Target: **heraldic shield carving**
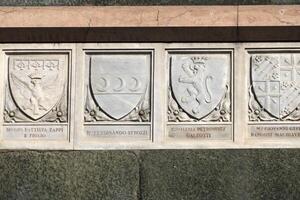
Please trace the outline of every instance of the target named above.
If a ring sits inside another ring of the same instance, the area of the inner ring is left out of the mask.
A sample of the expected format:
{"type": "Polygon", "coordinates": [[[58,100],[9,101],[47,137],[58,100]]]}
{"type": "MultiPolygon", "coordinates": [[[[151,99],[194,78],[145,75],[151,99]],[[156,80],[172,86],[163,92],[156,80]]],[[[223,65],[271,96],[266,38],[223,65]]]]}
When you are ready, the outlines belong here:
{"type": "Polygon", "coordinates": [[[136,121],[149,121],[149,91],[150,69],[150,55],[146,54],[104,54],[102,55],[96,55],[91,57],[90,62],[90,88],[91,95],[97,106],[93,106],[89,95],[87,95],[86,104],[86,111],[88,114],[85,118],[86,121],[109,121],[113,120],[136,121]]]}
{"type": "Polygon", "coordinates": [[[170,82],[172,93],[169,94],[169,121],[193,121],[197,120],[208,121],[230,121],[230,95],[229,91],[230,87],[229,81],[230,73],[230,59],[229,55],[215,54],[210,54],[204,55],[198,54],[200,55],[172,55],[170,62],[170,82]]]}
{"type": "Polygon", "coordinates": [[[62,122],[66,121],[67,109],[66,103],[67,99],[66,91],[67,83],[67,70],[65,56],[61,55],[54,56],[54,55],[47,56],[43,55],[30,55],[26,56],[9,56],[8,75],[8,83],[6,87],[6,97],[4,118],[6,122],[13,122],[38,121],[36,120],[62,122]]]}
{"type": "Polygon", "coordinates": [[[300,54],[291,54],[281,53],[279,54],[259,54],[251,56],[251,75],[250,80],[251,80],[249,92],[250,96],[249,104],[250,114],[250,120],[254,121],[257,120],[296,120],[300,119],[300,115],[299,111],[300,107],[300,54]]]}

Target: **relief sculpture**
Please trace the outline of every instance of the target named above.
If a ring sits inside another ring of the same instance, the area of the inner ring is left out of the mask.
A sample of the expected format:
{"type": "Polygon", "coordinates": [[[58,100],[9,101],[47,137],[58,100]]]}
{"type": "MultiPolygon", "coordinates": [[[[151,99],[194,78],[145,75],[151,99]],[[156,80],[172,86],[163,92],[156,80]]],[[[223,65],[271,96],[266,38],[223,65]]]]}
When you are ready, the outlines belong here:
{"type": "Polygon", "coordinates": [[[249,91],[249,120],[252,121],[293,121],[300,120],[300,56],[297,54],[288,54],[282,53],[280,54],[262,54],[252,55],[251,60],[251,73],[249,91]]]}
{"type": "Polygon", "coordinates": [[[230,96],[229,73],[230,66],[225,57],[219,56],[206,56],[202,55],[198,56],[185,56],[173,55],[171,58],[170,74],[171,73],[169,93],[169,108],[168,115],[169,121],[230,121],[230,96]]]}
{"type": "Polygon", "coordinates": [[[150,106],[149,102],[150,82],[150,61],[148,55],[99,55],[90,57],[90,73],[89,82],[86,87],[85,122],[99,121],[150,121],[150,106]]]}
{"type": "Polygon", "coordinates": [[[6,88],[4,116],[4,121],[8,123],[13,122],[27,122],[37,121],[60,122],[67,122],[67,108],[66,104],[67,98],[66,92],[67,88],[66,73],[61,59],[46,59],[39,56],[30,58],[22,57],[16,57],[12,56],[9,60],[8,73],[6,88]]]}

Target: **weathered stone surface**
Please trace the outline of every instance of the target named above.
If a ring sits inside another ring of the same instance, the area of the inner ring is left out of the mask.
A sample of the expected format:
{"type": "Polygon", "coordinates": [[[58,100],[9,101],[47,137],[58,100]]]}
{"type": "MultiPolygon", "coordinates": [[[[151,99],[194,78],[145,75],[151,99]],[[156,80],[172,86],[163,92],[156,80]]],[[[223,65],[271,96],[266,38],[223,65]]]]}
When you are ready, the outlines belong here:
{"type": "Polygon", "coordinates": [[[280,27],[289,26],[299,26],[300,22],[298,6],[289,6],[285,5],[279,6],[268,6],[264,5],[258,6],[259,5],[254,5],[252,6],[239,6],[238,17],[238,25],[240,28],[249,26],[254,27],[267,26],[271,27],[272,26],[282,26],[280,27]]]}
{"type": "Polygon", "coordinates": [[[209,42],[256,41],[299,41],[299,31],[298,27],[300,23],[298,15],[300,6],[295,5],[271,6],[233,6],[98,6],[72,7],[74,6],[52,7],[0,7],[1,30],[0,35],[0,41],[9,43],[24,42],[76,42],[80,41],[85,42],[179,42],[186,42],[205,41],[209,42]]]}
{"type": "MultiPolygon", "coordinates": [[[[6,7],[0,8],[0,14],[3,13],[0,17],[1,22],[0,27],[3,28],[27,27],[36,28],[57,27],[61,28],[64,27],[93,28],[130,27],[134,28],[141,27],[215,27],[232,27],[237,25],[237,10],[236,6],[150,6],[79,6],[73,7],[74,6],[39,7],[20,7],[6,7]],[[60,14],[64,12],[64,16],[60,14]]],[[[298,5],[294,9],[287,6],[292,10],[298,10],[298,5]]]]}
{"type": "MultiPolygon", "coordinates": [[[[213,121],[210,115],[213,110],[218,110],[217,105],[224,101],[224,96],[230,87],[230,54],[226,53],[222,54],[209,52],[211,53],[196,52],[198,53],[180,55],[180,53],[170,55],[171,63],[169,67],[170,69],[170,88],[172,88],[172,93],[178,104],[184,111],[186,113],[193,119],[205,121],[213,121]]],[[[220,121],[230,121],[230,115],[224,119],[220,119],[220,121]]],[[[188,121],[189,117],[187,116],[183,119],[179,119],[179,121],[188,121]]],[[[228,102],[229,106],[230,107],[230,98],[228,102]]],[[[220,110],[225,109],[220,106],[220,110]]],[[[171,117],[169,113],[169,122],[171,117]]],[[[226,96],[231,96],[228,93],[226,96]]],[[[230,108],[229,109],[228,113],[230,113],[230,108]]]]}
{"type": "Polygon", "coordinates": [[[8,78],[5,82],[4,129],[3,137],[9,140],[23,139],[26,140],[38,139],[42,140],[53,138],[61,141],[68,140],[69,135],[67,124],[69,120],[68,83],[68,72],[69,66],[68,61],[68,53],[53,55],[53,52],[48,54],[27,52],[22,54],[21,56],[19,52],[14,54],[9,54],[9,61],[7,65],[8,74],[8,78]],[[46,122],[54,126],[39,125],[38,122],[46,122]],[[22,123],[26,123],[25,127],[22,123]],[[66,123],[64,126],[62,123],[66,123]]]}
{"type": "Polygon", "coordinates": [[[116,5],[245,5],[262,4],[260,5],[267,4],[296,4],[300,2],[297,0],[200,0],[202,1],[196,0],[116,0],[112,1],[108,0],[37,0],[25,0],[27,1],[21,0],[4,0],[0,2],[0,6],[14,6],[19,5],[19,6],[23,5],[30,6],[40,6],[63,5],[67,5],[71,6],[78,5],[107,5],[111,6],[116,5]]]}
{"type": "Polygon", "coordinates": [[[210,27],[236,27],[238,28],[249,27],[296,26],[300,25],[299,15],[300,5],[284,5],[278,6],[274,5],[254,6],[203,6],[191,5],[189,6],[79,6],[27,7],[17,6],[19,7],[1,7],[0,12],[1,28],[28,28],[65,27],[92,28],[129,27],[133,28],[142,27],[210,27]],[[59,14],[64,13],[64,15],[59,14]]]}
{"type": "Polygon", "coordinates": [[[220,199],[246,200],[267,199],[280,199],[291,200],[300,198],[300,174],[299,170],[300,162],[299,150],[294,149],[284,150],[266,150],[166,150],[144,151],[71,151],[65,152],[49,151],[45,152],[31,151],[0,152],[0,199],[13,200],[57,199],[62,200],[79,199],[136,200],[169,200],[220,199]]]}
{"type": "Polygon", "coordinates": [[[138,112],[150,109],[150,105],[144,107],[140,104],[147,103],[148,105],[151,99],[150,94],[150,71],[151,61],[150,54],[143,54],[133,53],[129,54],[121,53],[112,53],[110,54],[105,53],[98,55],[94,55],[90,57],[91,62],[87,64],[87,68],[91,67],[87,79],[91,81],[87,85],[90,89],[91,92],[86,92],[96,100],[89,100],[92,98],[87,98],[85,105],[88,105],[95,110],[97,115],[97,107],[103,117],[94,117],[94,119],[88,120],[88,116],[84,117],[86,122],[97,121],[104,121],[109,122],[114,121],[150,121],[149,116],[141,117],[138,112]],[[139,110],[134,111],[135,107],[139,107],[139,110]]]}
{"type": "Polygon", "coordinates": [[[136,157],[133,153],[125,151],[92,151],[47,152],[25,151],[18,151],[14,152],[0,152],[0,199],[10,200],[15,199],[19,200],[50,199],[52,200],[57,199],[63,200],[78,199],[113,199],[132,200],[137,199],[138,185],[139,180],[138,173],[138,163],[136,157]]]}
{"type": "Polygon", "coordinates": [[[141,154],[141,195],[143,200],[179,200],[202,199],[231,199],[238,200],[275,199],[296,199],[300,197],[300,191],[299,187],[300,183],[300,174],[299,170],[300,162],[299,150],[288,150],[188,150],[178,151],[174,150],[158,151],[143,151],[141,154]]]}

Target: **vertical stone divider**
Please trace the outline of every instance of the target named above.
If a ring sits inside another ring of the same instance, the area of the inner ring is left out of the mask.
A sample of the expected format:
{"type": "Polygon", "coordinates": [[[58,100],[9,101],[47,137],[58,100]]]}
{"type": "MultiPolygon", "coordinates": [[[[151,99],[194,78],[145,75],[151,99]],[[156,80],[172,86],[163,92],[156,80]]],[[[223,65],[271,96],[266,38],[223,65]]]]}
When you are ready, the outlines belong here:
{"type": "MultiPolygon", "coordinates": [[[[3,49],[3,45],[0,45],[0,92],[3,94],[4,94],[4,85],[5,71],[4,62],[5,58],[5,54],[2,54],[3,49]]],[[[4,102],[4,96],[5,95],[0,95],[0,148],[2,147],[3,141],[3,120],[4,102]]]]}
{"type": "Polygon", "coordinates": [[[155,146],[163,145],[163,143],[165,140],[166,134],[165,130],[166,122],[167,116],[166,118],[167,110],[167,95],[165,95],[167,90],[167,78],[168,74],[167,67],[167,53],[164,48],[164,43],[159,43],[161,44],[155,44],[154,63],[154,68],[153,66],[154,71],[153,78],[154,83],[153,86],[153,95],[154,93],[153,100],[153,107],[154,105],[153,114],[153,142],[155,146]]]}
{"type": "Polygon", "coordinates": [[[247,123],[248,111],[247,106],[248,108],[247,97],[247,79],[245,63],[245,57],[244,59],[245,54],[243,52],[243,47],[242,43],[236,43],[236,45],[234,55],[234,75],[233,79],[234,83],[234,96],[233,94],[234,102],[233,116],[234,120],[234,143],[238,145],[239,146],[244,144],[245,140],[245,134],[243,133],[247,132],[247,123]]]}
{"type": "Polygon", "coordinates": [[[72,149],[74,149],[74,144],[75,126],[76,123],[75,118],[77,111],[76,104],[75,106],[76,98],[76,82],[77,84],[76,73],[77,69],[75,68],[79,67],[76,62],[77,62],[77,46],[78,45],[74,44],[71,54],[69,58],[70,59],[69,61],[71,64],[71,69],[69,85],[70,84],[69,88],[71,89],[69,101],[71,110],[70,115],[70,122],[69,141],[71,145],[72,149]]]}
{"type": "Polygon", "coordinates": [[[77,43],[76,46],[76,64],[77,68],[76,70],[75,95],[75,102],[74,100],[75,105],[76,113],[74,116],[74,122],[75,120],[73,133],[74,135],[74,141],[73,148],[76,149],[80,149],[79,142],[84,130],[83,131],[83,126],[84,118],[83,120],[84,114],[84,86],[83,88],[85,74],[84,55],[82,48],[83,45],[81,43],[77,43]]]}
{"type": "Polygon", "coordinates": [[[75,80],[76,80],[74,84],[75,86],[75,95],[74,99],[75,109],[74,122],[75,120],[73,132],[74,136],[73,148],[76,149],[80,149],[80,137],[82,136],[84,129],[83,131],[84,113],[84,86],[83,88],[85,74],[84,55],[82,48],[83,45],[81,43],[77,43],[76,46],[76,67],[77,65],[75,76],[75,80]]]}

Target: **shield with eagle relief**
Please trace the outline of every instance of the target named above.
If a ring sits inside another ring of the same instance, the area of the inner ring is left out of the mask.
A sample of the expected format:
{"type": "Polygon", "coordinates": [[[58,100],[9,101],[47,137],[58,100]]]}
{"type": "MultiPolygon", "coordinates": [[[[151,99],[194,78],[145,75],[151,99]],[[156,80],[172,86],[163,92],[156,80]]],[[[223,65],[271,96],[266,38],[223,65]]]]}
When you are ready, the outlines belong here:
{"type": "Polygon", "coordinates": [[[45,56],[38,56],[30,57],[31,58],[23,57],[17,57],[17,56],[9,58],[8,76],[9,86],[10,92],[13,99],[18,108],[28,117],[33,120],[38,120],[44,116],[58,103],[62,96],[64,91],[65,81],[65,71],[64,67],[62,67],[64,60],[59,58],[45,58],[45,56]]]}

